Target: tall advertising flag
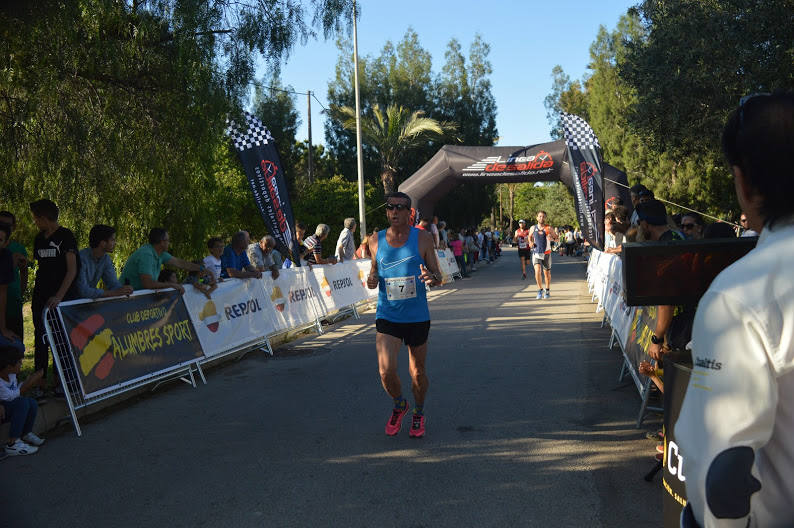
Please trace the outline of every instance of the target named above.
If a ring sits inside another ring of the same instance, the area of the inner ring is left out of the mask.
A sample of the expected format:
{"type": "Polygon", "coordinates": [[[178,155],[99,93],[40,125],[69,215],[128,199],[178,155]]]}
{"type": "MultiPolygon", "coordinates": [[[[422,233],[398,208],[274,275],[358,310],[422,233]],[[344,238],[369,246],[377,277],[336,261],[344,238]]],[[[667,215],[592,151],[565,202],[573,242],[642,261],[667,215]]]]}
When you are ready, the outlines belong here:
{"type": "Polygon", "coordinates": [[[243,127],[231,120],[226,132],[232,139],[243,166],[254,196],[255,201],[268,229],[276,241],[277,247],[282,254],[288,255],[296,265],[300,265],[296,250],[297,244],[294,229],[294,216],[288,194],[284,175],[273,137],[270,132],[256,116],[246,112],[243,127]]]}
{"type": "Polygon", "coordinates": [[[583,234],[592,246],[600,250],[604,250],[604,186],[602,168],[601,148],[597,138],[589,124],[582,118],[573,114],[562,113],[561,117],[567,149],[569,166],[571,171],[577,215],[583,234]]]}

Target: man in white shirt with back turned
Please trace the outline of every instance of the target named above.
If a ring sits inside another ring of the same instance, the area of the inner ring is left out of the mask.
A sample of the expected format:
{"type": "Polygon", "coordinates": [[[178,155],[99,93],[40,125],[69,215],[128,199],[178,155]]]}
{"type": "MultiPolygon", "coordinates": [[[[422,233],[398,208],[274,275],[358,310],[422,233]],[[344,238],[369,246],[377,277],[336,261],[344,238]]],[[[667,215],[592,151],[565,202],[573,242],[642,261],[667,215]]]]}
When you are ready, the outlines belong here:
{"type": "Polygon", "coordinates": [[[756,248],[720,273],[699,302],[692,334],[693,371],[675,429],[683,464],[688,504],[682,515],[681,526],[730,527],[794,527],[794,355],[794,200],[794,174],[785,153],[794,152],[794,93],[757,95],[744,98],[725,126],[721,145],[732,171],[739,204],[747,216],[749,227],[761,233],[756,248]]]}

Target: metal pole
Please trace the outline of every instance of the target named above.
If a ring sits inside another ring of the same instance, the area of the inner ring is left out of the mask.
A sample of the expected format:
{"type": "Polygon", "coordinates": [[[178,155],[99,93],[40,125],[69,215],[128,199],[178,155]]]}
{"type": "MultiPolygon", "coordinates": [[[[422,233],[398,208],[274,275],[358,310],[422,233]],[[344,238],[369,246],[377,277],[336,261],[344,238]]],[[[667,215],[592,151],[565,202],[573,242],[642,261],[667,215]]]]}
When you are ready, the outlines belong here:
{"type": "Polygon", "coordinates": [[[308,110],[307,114],[308,116],[307,120],[308,130],[308,180],[309,184],[313,184],[313,157],[312,136],[311,113],[311,91],[307,91],[307,102],[308,110]]]}
{"type": "Polygon", "coordinates": [[[367,231],[365,213],[365,204],[363,170],[362,143],[361,137],[360,104],[358,69],[357,23],[357,6],[354,0],[353,5],[354,52],[354,76],[355,98],[356,124],[357,162],[358,186],[359,210],[359,231],[361,239],[366,236],[367,231]]]}

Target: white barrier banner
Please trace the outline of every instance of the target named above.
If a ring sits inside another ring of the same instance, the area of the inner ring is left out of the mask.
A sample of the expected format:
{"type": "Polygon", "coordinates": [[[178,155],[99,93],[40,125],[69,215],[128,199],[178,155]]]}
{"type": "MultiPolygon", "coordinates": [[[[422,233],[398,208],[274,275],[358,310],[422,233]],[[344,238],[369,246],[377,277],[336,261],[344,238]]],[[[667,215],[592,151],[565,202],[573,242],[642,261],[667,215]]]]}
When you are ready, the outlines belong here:
{"type": "Polygon", "coordinates": [[[377,286],[372,289],[367,288],[366,284],[367,278],[370,272],[372,264],[370,259],[362,259],[353,261],[359,270],[358,275],[359,280],[361,281],[364,287],[367,294],[368,299],[376,298],[379,294],[379,290],[377,286]]]}
{"type": "Polygon", "coordinates": [[[277,280],[273,280],[269,273],[265,273],[261,281],[265,291],[272,303],[274,308],[273,314],[276,330],[282,331],[308,324],[325,315],[325,311],[319,301],[319,292],[311,274],[307,267],[282,269],[277,280]]]}
{"type": "Polygon", "coordinates": [[[446,259],[449,271],[451,275],[460,274],[460,270],[456,259],[454,255],[454,251],[451,249],[444,250],[439,250],[439,261],[442,257],[441,251],[443,251],[443,255],[446,259]]]}
{"type": "Polygon", "coordinates": [[[312,272],[317,288],[320,293],[318,300],[326,312],[350,306],[369,297],[369,291],[366,285],[366,279],[371,262],[366,260],[368,264],[367,275],[363,273],[355,261],[349,261],[334,265],[313,266],[312,272]]]}
{"type": "Polygon", "coordinates": [[[439,264],[442,277],[442,284],[446,284],[454,282],[453,272],[450,265],[447,255],[452,255],[452,251],[448,249],[446,250],[436,250],[436,253],[439,264]]]}
{"type": "Polygon", "coordinates": [[[244,280],[236,279],[229,279],[219,283],[209,299],[195,288],[185,284],[184,300],[205,355],[209,357],[244,344],[260,340],[275,330],[271,304],[260,281],[253,279],[244,280]]]}

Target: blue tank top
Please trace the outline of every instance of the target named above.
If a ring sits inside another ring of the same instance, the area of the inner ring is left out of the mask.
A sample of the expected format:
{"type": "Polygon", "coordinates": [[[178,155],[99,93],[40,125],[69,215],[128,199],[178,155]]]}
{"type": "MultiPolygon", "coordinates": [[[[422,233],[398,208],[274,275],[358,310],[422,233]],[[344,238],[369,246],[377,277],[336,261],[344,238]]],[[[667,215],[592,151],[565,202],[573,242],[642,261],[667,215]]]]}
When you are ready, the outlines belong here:
{"type": "Polygon", "coordinates": [[[397,248],[390,246],[386,240],[386,229],[378,232],[378,247],[376,257],[378,269],[379,295],[376,313],[376,318],[399,323],[408,323],[428,321],[430,317],[426,297],[426,288],[423,282],[419,280],[420,270],[420,264],[426,265],[420,254],[418,244],[419,229],[411,227],[407,242],[402,246],[397,248]]]}
{"type": "Polygon", "coordinates": [[[542,257],[546,251],[548,242],[547,239],[547,235],[544,227],[543,227],[536,223],[533,234],[535,247],[533,249],[533,253],[542,257]]]}

